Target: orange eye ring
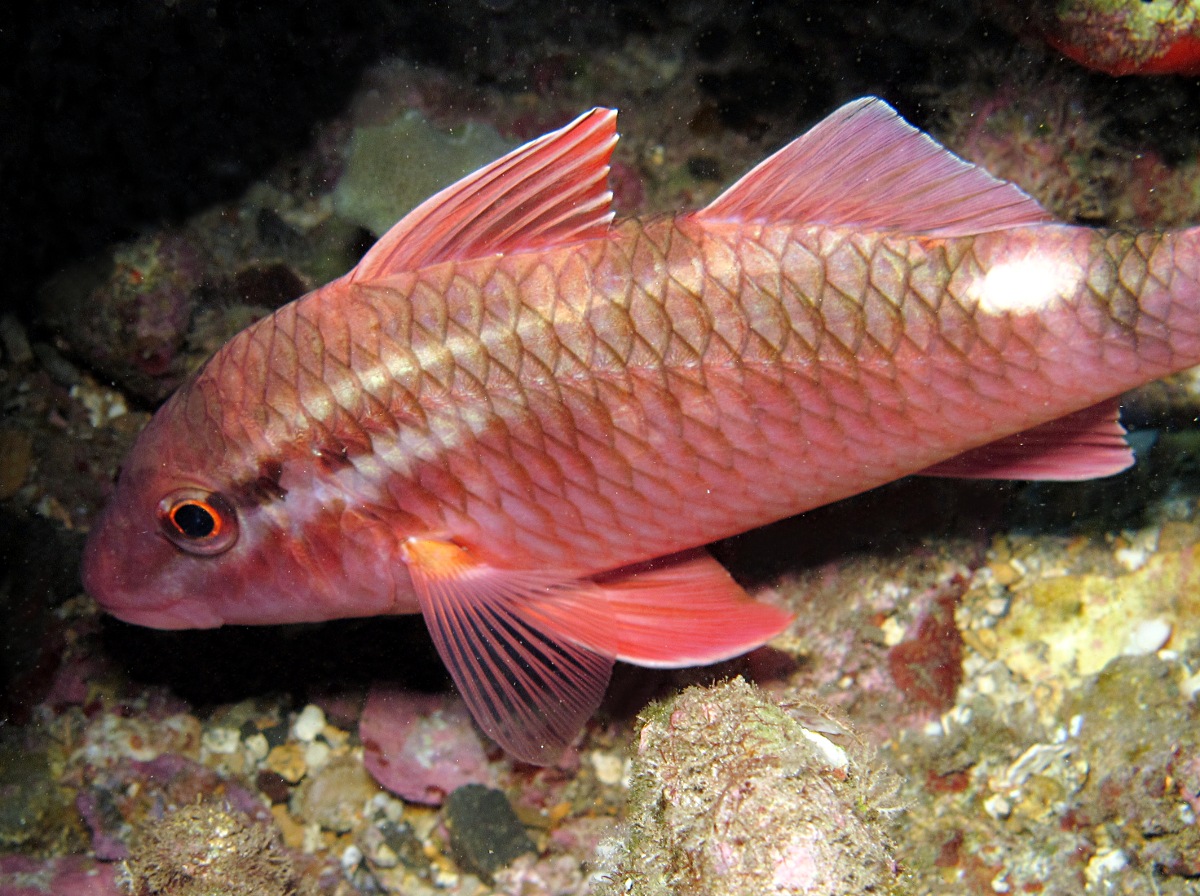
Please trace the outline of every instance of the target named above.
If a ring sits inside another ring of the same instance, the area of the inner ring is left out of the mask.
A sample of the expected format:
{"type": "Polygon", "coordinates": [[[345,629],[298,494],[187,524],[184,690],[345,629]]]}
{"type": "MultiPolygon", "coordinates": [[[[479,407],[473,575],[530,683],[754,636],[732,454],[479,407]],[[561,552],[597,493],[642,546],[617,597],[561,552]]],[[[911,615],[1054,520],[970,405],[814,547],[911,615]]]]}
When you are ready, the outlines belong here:
{"type": "Polygon", "coordinates": [[[199,555],[214,555],[226,551],[236,542],[238,535],[238,518],[232,503],[220,493],[190,488],[174,491],[161,500],[158,507],[160,529],[167,539],[183,551],[199,555]]]}

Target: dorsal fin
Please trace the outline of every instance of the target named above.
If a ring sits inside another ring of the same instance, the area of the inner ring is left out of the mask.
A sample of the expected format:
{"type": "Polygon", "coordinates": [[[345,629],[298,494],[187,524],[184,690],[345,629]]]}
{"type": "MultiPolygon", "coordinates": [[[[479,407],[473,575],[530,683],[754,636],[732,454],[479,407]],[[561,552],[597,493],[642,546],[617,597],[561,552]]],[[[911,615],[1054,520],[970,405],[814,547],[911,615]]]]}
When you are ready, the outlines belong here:
{"type": "Polygon", "coordinates": [[[705,220],[776,222],[854,226],[861,229],[947,237],[962,236],[1055,220],[1036,201],[1014,186],[961,159],[903,120],[888,103],[872,96],[845,104],[807,132],[755,167],[696,215],[705,220]]]}
{"type": "Polygon", "coordinates": [[[445,261],[477,258],[492,254],[514,252],[602,236],[613,217],[607,179],[611,154],[617,140],[615,110],[595,107],[561,129],[535,139],[437,193],[402,218],[371,249],[348,276],[351,281],[371,281],[445,261]]]}

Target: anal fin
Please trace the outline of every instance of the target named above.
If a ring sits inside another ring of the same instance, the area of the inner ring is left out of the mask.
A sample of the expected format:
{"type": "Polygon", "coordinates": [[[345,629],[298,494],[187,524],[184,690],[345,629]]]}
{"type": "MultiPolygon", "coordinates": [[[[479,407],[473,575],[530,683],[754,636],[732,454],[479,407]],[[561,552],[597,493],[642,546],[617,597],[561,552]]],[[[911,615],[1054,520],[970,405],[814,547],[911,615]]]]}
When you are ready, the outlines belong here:
{"type": "Polygon", "coordinates": [[[924,476],[995,479],[1077,481],[1113,475],[1131,467],[1135,459],[1119,420],[1119,402],[1109,400],[1066,416],[970,450],[921,471],[924,476]]]}
{"type": "Polygon", "coordinates": [[[611,621],[614,655],[624,661],[644,666],[668,668],[710,664],[735,657],[758,647],[787,628],[793,617],[786,611],[752,599],[705,549],[695,549],[620,570],[595,579],[603,595],[603,605],[611,621]]]}
{"type": "Polygon", "coordinates": [[[784,630],[794,618],[784,610],[753,600],[705,549],[693,549],[620,569],[596,577],[563,584],[526,595],[526,611],[542,629],[604,655],[637,665],[662,668],[679,668],[720,662],[753,650],[784,630]]]}

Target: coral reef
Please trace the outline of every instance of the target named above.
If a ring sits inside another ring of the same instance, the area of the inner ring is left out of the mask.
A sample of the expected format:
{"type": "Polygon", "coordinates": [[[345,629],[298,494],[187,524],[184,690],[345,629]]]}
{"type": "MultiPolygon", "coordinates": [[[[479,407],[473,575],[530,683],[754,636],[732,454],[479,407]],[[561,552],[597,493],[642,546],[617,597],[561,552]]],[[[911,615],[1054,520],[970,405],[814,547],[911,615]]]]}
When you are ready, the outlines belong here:
{"type": "Polygon", "coordinates": [[[1066,486],[911,480],[714,546],[738,580],[796,612],[797,626],[764,650],[709,670],[617,669],[607,703],[556,768],[517,765],[481,738],[449,689],[418,618],[253,630],[153,633],[102,618],[77,583],[80,543],[147,411],[235,330],[348,268],[401,208],[364,218],[336,204],[355,179],[354,134],[399,119],[424,164],[389,165],[387,195],[447,161],[442,135],[469,128],[527,140],[599,103],[619,107],[622,137],[609,178],[620,213],[655,214],[696,207],[842,100],[876,92],[962,155],[1023,187],[1060,218],[1104,226],[1177,227],[1200,222],[1200,87],[1184,78],[1114,78],[1082,68],[1028,37],[1027,14],[1102,67],[1175,65],[1168,39],[1194,31],[1194,3],[1096,0],[1008,4],[1020,21],[1003,30],[1001,5],[890,0],[872,5],[795,2],[590,5],[478,3],[374,6],[356,23],[307,10],[286,16],[182,1],[42,20],[24,52],[58,61],[42,78],[65,86],[34,101],[12,92],[43,142],[9,141],[40,162],[70,156],[70,171],[27,165],[0,187],[21,192],[8,246],[14,309],[0,317],[0,674],[3,678],[0,803],[0,893],[111,896],[124,861],[143,886],[187,893],[182,855],[231,893],[250,875],[263,892],[565,896],[681,891],[776,892],[815,887],[940,894],[1194,894],[1200,877],[1200,642],[1196,544],[1200,539],[1196,374],[1182,375],[1127,396],[1125,419],[1137,432],[1138,465],[1114,480],[1066,486]],[[113,66],[160,60],[171,108],[150,88],[91,97],[83,85],[113,86],[111,72],[80,63],[101,41],[113,66]],[[347,65],[371,45],[400,55],[370,69],[349,109],[347,65]],[[93,102],[101,137],[55,118],[83,102],[93,102]],[[288,34],[283,71],[264,74],[264,41],[288,34]],[[515,848],[500,867],[487,853],[493,816],[515,848]],[[639,736],[638,710],[689,685],[701,685],[647,713],[639,736]],[[710,685],[740,672],[758,684],[710,685]],[[95,226],[116,208],[142,210],[95,226]],[[373,689],[384,678],[414,690],[373,689]],[[458,811],[474,795],[485,811],[458,811]]]}

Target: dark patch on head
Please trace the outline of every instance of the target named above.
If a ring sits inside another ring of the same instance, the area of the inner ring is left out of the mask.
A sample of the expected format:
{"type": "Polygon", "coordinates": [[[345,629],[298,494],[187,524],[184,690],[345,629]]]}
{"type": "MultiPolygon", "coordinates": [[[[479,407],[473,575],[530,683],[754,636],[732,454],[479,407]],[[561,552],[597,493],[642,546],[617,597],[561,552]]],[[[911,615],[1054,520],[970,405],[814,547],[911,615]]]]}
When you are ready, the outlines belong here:
{"type": "Polygon", "coordinates": [[[312,443],[312,453],[324,466],[327,471],[335,472],[346,465],[352,464],[355,458],[374,453],[373,433],[389,433],[394,431],[394,422],[389,419],[390,426],[380,424],[373,408],[361,416],[355,416],[343,410],[333,426],[321,433],[320,437],[312,443]]]}
{"type": "Polygon", "coordinates": [[[265,504],[286,498],[287,491],[280,484],[283,472],[283,463],[276,459],[270,459],[261,463],[257,476],[234,484],[232,491],[239,504],[265,504]]]}
{"type": "Polygon", "coordinates": [[[335,472],[343,468],[351,463],[351,450],[345,443],[328,443],[313,448],[313,454],[325,472],[335,472]]]}

